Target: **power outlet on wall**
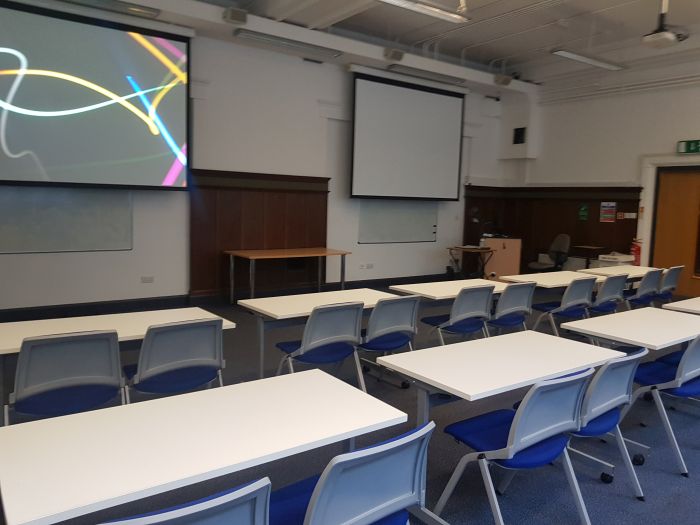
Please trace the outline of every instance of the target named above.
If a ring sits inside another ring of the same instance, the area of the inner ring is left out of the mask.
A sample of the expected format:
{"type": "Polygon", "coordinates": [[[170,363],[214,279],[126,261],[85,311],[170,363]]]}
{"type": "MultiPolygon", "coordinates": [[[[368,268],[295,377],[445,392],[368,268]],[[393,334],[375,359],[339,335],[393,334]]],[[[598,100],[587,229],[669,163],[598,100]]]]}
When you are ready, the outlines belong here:
{"type": "Polygon", "coordinates": [[[154,276],[141,276],[140,281],[143,284],[153,284],[155,279],[154,276]]]}

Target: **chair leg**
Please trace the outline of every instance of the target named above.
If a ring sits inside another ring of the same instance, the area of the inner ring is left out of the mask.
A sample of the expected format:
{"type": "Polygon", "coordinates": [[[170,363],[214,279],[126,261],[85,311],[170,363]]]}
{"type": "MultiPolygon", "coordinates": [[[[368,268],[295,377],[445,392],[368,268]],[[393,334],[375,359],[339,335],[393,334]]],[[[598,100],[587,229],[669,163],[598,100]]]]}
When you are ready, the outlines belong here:
{"type": "Polygon", "coordinates": [[[548,319],[553,332],[555,336],[559,336],[559,332],[556,324],[556,320],[555,320],[553,315],[549,314],[548,315],[548,319]]]}
{"type": "Polygon", "coordinates": [[[414,344],[410,341],[409,340],[408,345],[409,351],[413,351],[414,350],[413,345],[414,344]]]}
{"type": "Polygon", "coordinates": [[[539,315],[534,324],[532,329],[533,331],[536,330],[543,319],[547,314],[548,313],[544,312],[539,315]]]}
{"type": "Polygon", "coordinates": [[[489,466],[488,462],[485,458],[481,458],[478,462],[482,477],[488,497],[494,520],[497,525],[502,525],[504,524],[497,497],[489,470],[489,466]]]}
{"type": "Polygon", "coordinates": [[[126,404],[130,404],[130,393],[129,386],[127,383],[124,387],[124,391],[125,401],[126,404]]]}
{"type": "Polygon", "coordinates": [[[278,377],[282,372],[283,367],[285,363],[285,362],[288,358],[287,356],[283,356],[280,361],[277,369],[276,374],[278,377]]]}
{"type": "Polygon", "coordinates": [[[294,373],[293,359],[290,356],[287,360],[288,368],[290,373],[294,373]]]}
{"type": "Polygon", "coordinates": [[[676,458],[677,463],[683,476],[688,477],[688,471],[673,431],[660,395],[658,389],[652,389],[652,395],[658,412],[661,419],[670,444],[676,458]]]}
{"type": "Polygon", "coordinates": [[[219,386],[222,387],[224,386],[222,374],[222,371],[218,369],[217,374],[219,382],[219,386]]]}
{"type": "Polygon", "coordinates": [[[490,337],[490,333],[486,323],[484,323],[482,329],[483,336],[486,338],[490,337]]]}
{"type": "Polygon", "coordinates": [[[626,446],[625,441],[618,424],[615,428],[614,432],[619,450],[625,464],[635,495],[639,500],[644,501],[644,495],[642,489],[635,471],[626,446]]]}
{"type": "Polygon", "coordinates": [[[357,350],[355,350],[353,354],[354,359],[355,363],[358,381],[359,387],[363,392],[367,392],[365,384],[361,366],[357,350]]]}
{"type": "Polygon", "coordinates": [[[8,426],[10,425],[9,414],[9,407],[8,405],[4,405],[4,415],[3,426],[8,426]]]}
{"type": "Polygon", "coordinates": [[[523,331],[527,331],[527,326],[525,321],[523,321],[522,326],[523,331]]]}
{"type": "Polygon", "coordinates": [[[444,338],[442,332],[443,331],[439,328],[437,328],[438,338],[439,336],[440,345],[445,345],[444,338]]]}
{"type": "Polygon", "coordinates": [[[567,450],[565,448],[562,455],[564,470],[571,490],[574,496],[576,505],[579,515],[580,520],[583,525],[589,525],[591,524],[584,501],[581,494],[579,486],[576,479],[572,464],[567,450]]]}
{"type": "Polygon", "coordinates": [[[433,511],[437,516],[441,514],[447,502],[451,496],[458,482],[461,478],[468,463],[472,462],[472,454],[467,454],[461,458],[457,465],[437,503],[433,511]]]}
{"type": "Polygon", "coordinates": [[[516,471],[511,469],[507,469],[501,479],[498,485],[497,490],[498,494],[503,495],[505,494],[510,484],[516,475],[516,471]]]}

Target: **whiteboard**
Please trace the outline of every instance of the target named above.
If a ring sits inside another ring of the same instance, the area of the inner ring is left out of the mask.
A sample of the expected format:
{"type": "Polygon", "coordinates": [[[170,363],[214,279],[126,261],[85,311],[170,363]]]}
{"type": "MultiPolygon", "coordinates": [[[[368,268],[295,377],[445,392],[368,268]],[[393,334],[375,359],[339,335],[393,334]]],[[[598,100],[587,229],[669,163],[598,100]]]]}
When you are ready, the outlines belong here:
{"type": "Polygon", "coordinates": [[[436,242],[438,219],[438,202],[434,201],[363,199],[360,206],[359,235],[358,244],[397,243],[426,242],[436,242]]]}
{"type": "Polygon", "coordinates": [[[0,253],[34,253],[132,250],[132,193],[127,190],[33,186],[0,186],[0,253]]]}

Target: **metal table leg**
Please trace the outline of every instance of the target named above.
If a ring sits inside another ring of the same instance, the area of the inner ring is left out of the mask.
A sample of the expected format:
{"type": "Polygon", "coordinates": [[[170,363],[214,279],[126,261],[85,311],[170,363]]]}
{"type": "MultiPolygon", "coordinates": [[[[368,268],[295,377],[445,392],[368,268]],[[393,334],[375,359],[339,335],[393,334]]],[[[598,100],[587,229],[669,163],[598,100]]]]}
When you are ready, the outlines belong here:
{"type": "Polygon", "coordinates": [[[417,402],[417,414],[416,418],[417,422],[417,426],[419,426],[428,422],[429,422],[430,412],[430,408],[429,391],[423,387],[419,384],[416,384],[417,402]]]}
{"type": "Polygon", "coordinates": [[[341,256],[341,270],[340,268],[341,276],[341,290],[345,290],[345,275],[346,259],[346,255],[344,254],[342,255],[341,256]]]}
{"type": "Polygon", "coordinates": [[[256,261],[253,259],[249,259],[249,276],[250,294],[251,298],[255,298],[255,271],[256,261]]]}
{"type": "Polygon", "coordinates": [[[322,255],[317,258],[318,263],[317,274],[318,272],[317,279],[317,292],[321,292],[322,269],[322,255]]]}
{"type": "Polygon", "coordinates": [[[259,378],[264,378],[264,363],[265,341],[265,322],[262,316],[256,314],[257,320],[258,337],[259,345],[259,378]]]}
{"type": "Polygon", "coordinates": [[[230,288],[230,304],[234,304],[234,264],[235,258],[233,254],[229,254],[229,266],[230,288]]]}

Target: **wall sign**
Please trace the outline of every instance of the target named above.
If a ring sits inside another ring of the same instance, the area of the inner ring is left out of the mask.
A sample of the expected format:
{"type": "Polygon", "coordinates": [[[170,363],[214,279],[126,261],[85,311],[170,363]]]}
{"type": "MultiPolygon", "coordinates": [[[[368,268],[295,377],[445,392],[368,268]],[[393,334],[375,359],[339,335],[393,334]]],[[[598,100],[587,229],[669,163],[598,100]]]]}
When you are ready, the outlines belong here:
{"type": "Polygon", "coordinates": [[[677,154],[700,154],[700,139],[696,139],[694,140],[685,140],[677,142],[677,154]]]}
{"type": "Polygon", "coordinates": [[[589,217],[589,208],[588,204],[580,204],[578,210],[578,220],[581,221],[587,221],[589,217]]]}
{"type": "Polygon", "coordinates": [[[600,207],[600,222],[605,223],[612,223],[616,221],[616,202],[608,202],[602,201],[600,207]]]}

